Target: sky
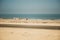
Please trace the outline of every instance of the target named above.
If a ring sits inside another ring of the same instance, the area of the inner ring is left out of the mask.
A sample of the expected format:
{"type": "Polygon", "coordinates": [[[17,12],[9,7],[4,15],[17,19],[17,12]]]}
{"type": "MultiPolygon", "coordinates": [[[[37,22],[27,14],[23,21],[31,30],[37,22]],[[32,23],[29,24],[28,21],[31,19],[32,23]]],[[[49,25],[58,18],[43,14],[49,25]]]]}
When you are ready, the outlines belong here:
{"type": "Polygon", "coordinates": [[[18,14],[23,13],[32,14],[35,13],[33,14],[40,13],[38,14],[45,13],[49,13],[47,14],[52,13],[52,14],[55,13],[60,13],[60,0],[0,0],[0,7],[1,5],[0,9],[0,13],[11,13],[15,14],[20,13],[18,14]]]}

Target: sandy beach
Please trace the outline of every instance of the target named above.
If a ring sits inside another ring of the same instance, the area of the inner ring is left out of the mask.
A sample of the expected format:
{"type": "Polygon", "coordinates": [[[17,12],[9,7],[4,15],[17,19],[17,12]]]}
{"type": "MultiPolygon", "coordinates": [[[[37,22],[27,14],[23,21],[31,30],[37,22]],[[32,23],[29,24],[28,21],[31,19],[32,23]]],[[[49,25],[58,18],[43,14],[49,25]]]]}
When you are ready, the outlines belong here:
{"type": "Polygon", "coordinates": [[[1,19],[0,17],[0,24],[16,24],[21,25],[19,24],[24,25],[45,25],[56,26],[60,26],[60,20],[50,20],[46,19],[48,20],[38,19],[27,19],[29,20],[25,19],[14,18],[12,19],[1,19]]]}
{"type": "Polygon", "coordinates": [[[0,40],[60,40],[60,30],[50,29],[39,29],[27,28],[11,28],[13,27],[8,28],[4,27],[5,28],[1,27],[0,28],[0,40]]]}
{"type": "Polygon", "coordinates": [[[0,40],[60,40],[60,20],[48,20],[34,19],[27,19],[29,20],[23,19],[0,19],[0,40]]]}

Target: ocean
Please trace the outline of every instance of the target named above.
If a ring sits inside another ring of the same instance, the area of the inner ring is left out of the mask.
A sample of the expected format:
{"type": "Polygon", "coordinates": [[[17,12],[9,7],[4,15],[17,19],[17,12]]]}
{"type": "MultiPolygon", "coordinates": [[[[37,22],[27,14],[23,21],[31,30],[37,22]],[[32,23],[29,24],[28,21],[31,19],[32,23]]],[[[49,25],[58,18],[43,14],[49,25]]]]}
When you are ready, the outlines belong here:
{"type": "Polygon", "coordinates": [[[20,18],[24,18],[35,19],[60,19],[60,14],[0,14],[0,18],[15,18],[13,17],[20,18]]]}

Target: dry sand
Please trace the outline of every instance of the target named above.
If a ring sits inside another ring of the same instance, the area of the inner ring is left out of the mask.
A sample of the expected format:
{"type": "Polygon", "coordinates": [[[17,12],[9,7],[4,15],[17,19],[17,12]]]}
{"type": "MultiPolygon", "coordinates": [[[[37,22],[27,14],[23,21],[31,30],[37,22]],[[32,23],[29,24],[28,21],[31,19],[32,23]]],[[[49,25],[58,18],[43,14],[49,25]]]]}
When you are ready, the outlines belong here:
{"type": "Polygon", "coordinates": [[[60,40],[60,30],[47,29],[39,29],[27,28],[8,28],[4,27],[6,28],[0,27],[0,40],[60,40]]]}

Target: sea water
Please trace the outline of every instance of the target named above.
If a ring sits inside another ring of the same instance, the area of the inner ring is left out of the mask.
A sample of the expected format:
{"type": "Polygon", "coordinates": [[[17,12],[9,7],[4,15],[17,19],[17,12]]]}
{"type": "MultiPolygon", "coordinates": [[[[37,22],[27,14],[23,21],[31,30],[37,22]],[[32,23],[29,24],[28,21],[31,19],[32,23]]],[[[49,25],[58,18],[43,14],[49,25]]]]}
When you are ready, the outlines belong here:
{"type": "Polygon", "coordinates": [[[20,18],[24,18],[35,19],[60,19],[60,14],[0,14],[0,18],[15,18],[13,17],[20,18]]]}

